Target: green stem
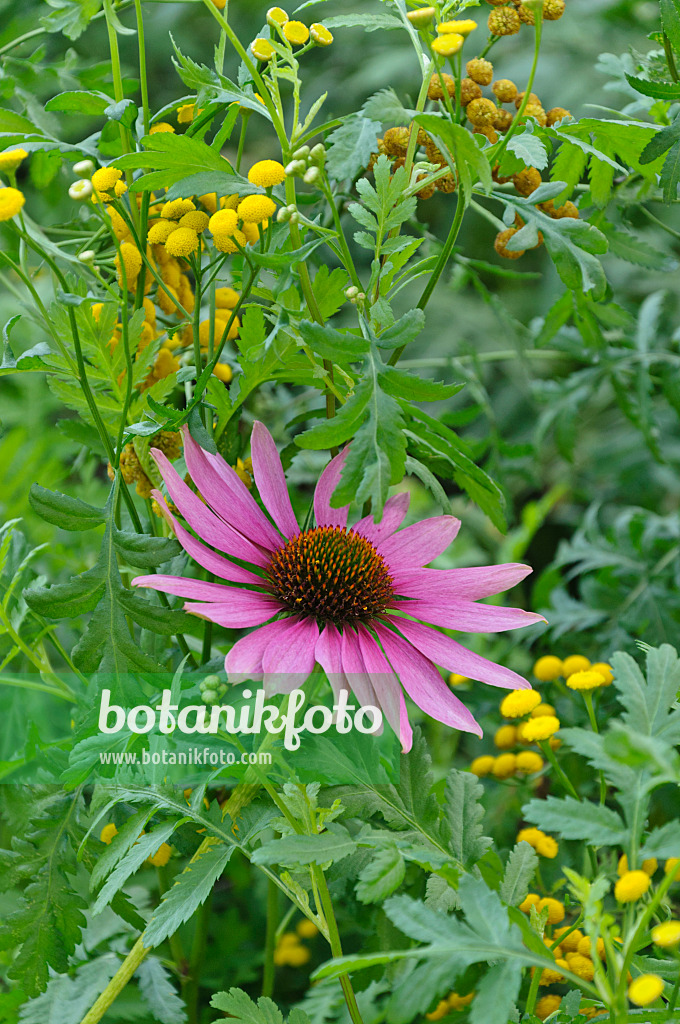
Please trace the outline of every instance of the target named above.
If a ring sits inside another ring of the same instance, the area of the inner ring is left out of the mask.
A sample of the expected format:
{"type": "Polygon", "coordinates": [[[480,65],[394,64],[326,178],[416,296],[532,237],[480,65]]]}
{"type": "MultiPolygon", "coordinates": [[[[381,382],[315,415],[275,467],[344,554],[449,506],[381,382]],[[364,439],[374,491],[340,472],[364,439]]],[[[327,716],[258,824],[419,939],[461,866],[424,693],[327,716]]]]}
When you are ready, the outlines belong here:
{"type": "Polygon", "coordinates": [[[145,36],[141,4],[141,0],[134,0],[137,28],[140,77],[140,87],[143,109],[143,123],[145,135],[149,133],[150,127],[150,113],[146,58],[145,36]]]}
{"type": "Polygon", "coordinates": [[[527,997],[525,1012],[527,1016],[533,1014],[538,992],[542,971],[540,968],[534,968],[534,972],[527,997]]]}
{"type": "Polygon", "coordinates": [[[539,745],[546,758],[550,763],[563,786],[571,796],[580,801],[581,798],[571,782],[566,775],[559,764],[548,740],[541,740],[539,745]]]}
{"type": "Polygon", "coordinates": [[[262,985],[262,996],[272,998],[274,990],[275,971],[274,956],[276,945],[279,910],[278,903],[278,887],[269,879],[267,885],[267,907],[264,962],[262,985]]]}
{"type": "Polygon", "coordinates": [[[98,1024],[114,1001],[127,984],[145,957],[151,950],[144,946],[140,937],[111,980],[92,1006],[82,1019],[80,1024],[98,1024]]]}
{"type": "Polygon", "coordinates": [[[242,108],[241,115],[241,127],[239,137],[235,168],[236,172],[240,174],[240,169],[244,150],[248,121],[249,121],[250,113],[246,108],[242,108]]]}
{"type": "Polygon", "coordinates": [[[212,907],[212,893],[197,911],[196,925],[189,965],[189,972],[183,994],[187,1007],[189,1024],[198,1024],[199,1018],[199,1006],[200,980],[207,944],[207,933],[212,907]]]}
{"type": "Polygon", "coordinates": [[[670,75],[674,82],[678,82],[679,78],[671,43],[666,33],[664,31],[662,37],[666,61],[670,75]]]}
{"type": "Polygon", "coordinates": [[[535,34],[533,60],[529,76],[522,101],[507,132],[497,144],[497,148],[492,151],[493,159],[499,161],[509,142],[519,127],[521,119],[528,104],[537,70],[542,31],[542,9],[536,13],[535,24],[535,34]]]}
{"type": "MultiPolygon", "coordinates": [[[[334,958],[341,958],[343,954],[341,942],[332,902],[325,876],[321,867],[313,864],[312,873],[316,885],[325,919],[328,927],[330,948],[334,958]]],[[[348,1011],[353,1024],[364,1024],[359,1010],[349,976],[343,973],[339,978],[348,1011]]]]}
{"type": "MultiPolygon", "coordinates": [[[[594,733],[599,733],[599,730],[595,713],[592,694],[590,691],[582,691],[591,727],[594,733]]],[[[600,804],[605,804],[607,787],[603,771],[600,768],[599,773],[600,800],[600,804]]]]}

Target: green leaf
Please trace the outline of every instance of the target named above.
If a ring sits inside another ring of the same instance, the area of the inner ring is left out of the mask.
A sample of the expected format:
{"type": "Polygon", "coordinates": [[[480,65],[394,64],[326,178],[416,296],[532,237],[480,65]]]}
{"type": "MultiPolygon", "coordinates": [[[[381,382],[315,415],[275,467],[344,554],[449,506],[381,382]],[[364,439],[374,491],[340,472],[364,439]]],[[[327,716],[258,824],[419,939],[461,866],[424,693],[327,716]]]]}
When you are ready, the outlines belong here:
{"type": "Polygon", "coordinates": [[[287,269],[306,260],[313,251],[326,242],[326,238],[317,238],[303,244],[300,248],[291,251],[276,253],[265,253],[251,247],[248,252],[250,262],[267,269],[282,270],[287,269]]]}
{"type": "Polygon", "coordinates": [[[124,886],[127,881],[141,866],[147,858],[153,856],[163,843],[167,843],[182,820],[163,823],[144,835],[140,835],[134,845],[116,865],[106,879],[97,896],[92,908],[93,914],[97,915],[109,904],[114,895],[124,886]]]}
{"type": "Polygon", "coordinates": [[[392,325],[377,337],[377,346],[382,349],[394,349],[407,345],[421,333],[425,326],[425,313],[419,309],[411,309],[392,325]]]}
{"type": "Polygon", "coordinates": [[[172,982],[170,973],[156,956],[147,956],[137,968],[135,975],[138,982],[140,992],[153,1018],[163,1024],[184,1024],[187,1018],[184,1002],[179,997],[172,982]]]}
{"type": "Polygon", "coordinates": [[[298,327],[304,342],[323,358],[336,362],[351,362],[365,357],[369,342],[361,336],[345,332],[341,332],[330,327],[307,321],[301,321],[298,327]]]}
{"type": "Polygon", "coordinates": [[[461,126],[432,114],[422,114],[414,119],[429,133],[437,138],[451,154],[460,183],[460,187],[466,202],[470,199],[472,187],[479,182],[487,194],[491,191],[492,185],[491,169],[488,158],[468,131],[461,126]]]}
{"type": "MultiPolygon", "coordinates": [[[[283,1024],[283,1016],[274,1002],[267,997],[260,997],[256,1004],[242,989],[232,988],[227,992],[218,992],[211,998],[211,1006],[221,1011],[239,1024],[283,1024]]],[[[304,1011],[296,1007],[291,1010],[288,1020],[288,1024],[311,1024],[310,1019],[304,1011]]]]}
{"type": "Polygon", "coordinates": [[[387,14],[368,14],[363,12],[359,14],[351,14],[331,16],[330,18],[324,18],[324,25],[330,29],[340,27],[361,27],[367,32],[398,29],[402,28],[402,23],[397,19],[387,14]]]}
{"type": "MultiPolygon", "coordinates": [[[[207,171],[218,171],[227,176],[235,176],[231,164],[212,148],[203,142],[186,134],[158,133],[144,137],[142,141],[146,151],[126,155],[116,159],[116,166],[124,170],[129,169],[149,168],[163,172],[163,182],[167,187],[193,174],[203,174],[207,171]]],[[[145,175],[134,183],[133,191],[143,191],[159,187],[154,175],[145,175]]]]}
{"type": "Polygon", "coordinates": [[[640,860],[654,857],[659,858],[671,858],[677,856],[680,849],[680,821],[671,821],[660,827],[652,830],[645,840],[640,852],[640,860]]]}
{"type": "Polygon", "coordinates": [[[86,503],[80,499],[71,497],[60,493],[50,491],[34,483],[31,487],[29,494],[29,502],[34,512],[50,524],[71,531],[81,531],[91,529],[104,523],[106,518],[105,509],[97,508],[86,503]]]}
{"type": "Polygon", "coordinates": [[[373,153],[377,152],[377,141],[381,128],[381,124],[360,114],[352,114],[345,119],[342,125],[330,134],[326,141],[328,152],[326,168],[330,177],[337,182],[348,178],[353,179],[367,166],[373,153]]]}
{"type": "Polygon", "coordinates": [[[395,845],[390,845],[373,853],[369,864],[361,871],[356,888],[357,898],[364,904],[381,902],[399,887],[405,876],[405,862],[400,852],[395,845]]]}
{"type": "Polygon", "coordinates": [[[173,885],[163,896],[160,905],[156,908],[142,937],[146,946],[157,946],[170,935],[174,934],[181,925],[190,918],[209,896],[215,883],[221,875],[235,849],[217,840],[206,850],[196,854],[181,874],[177,876],[173,885]]]}
{"type": "Polygon", "coordinates": [[[676,83],[665,83],[649,81],[626,73],[625,77],[629,84],[637,91],[644,95],[659,99],[675,100],[680,98],[680,84],[676,83]]]}
{"type": "Polygon", "coordinates": [[[539,826],[546,831],[559,833],[564,839],[581,840],[593,846],[623,846],[627,840],[628,830],[618,813],[605,806],[577,800],[571,797],[557,798],[550,796],[541,800],[533,799],[523,806],[522,812],[527,821],[539,826]]]}
{"type": "Polygon", "coordinates": [[[510,1018],[519,993],[522,977],[520,966],[512,961],[490,966],[482,981],[477,985],[475,997],[471,1006],[469,1018],[471,1024],[505,1024],[510,1018]]]}
{"type": "Polygon", "coordinates": [[[326,864],[344,859],[356,850],[356,843],[342,826],[333,826],[333,832],[329,830],[316,836],[298,835],[285,836],[267,843],[255,850],[252,856],[252,862],[256,864],[276,864],[288,866],[300,864],[326,864]]]}
{"type": "Polygon", "coordinates": [[[139,567],[156,568],[181,553],[182,549],[178,542],[172,538],[154,537],[149,535],[120,531],[114,527],[113,539],[116,550],[128,563],[139,567]]]}
{"type": "Polygon", "coordinates": [[[104,116],[106,110],[111,103],[111,99],[103,93],[88,91],[68,91],[59,94],[50,99],[45,105],[45,110],[95,116],[104,116]]]}
{"type": "Polygon", "coordinates": [[[610,254],[633,264],[652,270],[672,271],[676,268],[677,262],[670,257],[656,246],[630,233],[608,225],[603,225],[603,230],[608,240],[610,254]]]}
{"type": "Polygon", "coordinates": [[[669,203],[673,202],[677,197],[677,189],[680,182],[680,139],[671,146],[666,156],[660,176],[660,183],[662,190],[664,202],[669,203]]]}
{"type": "Polygon", "coordinates": [[[660,0],[660,10],[663,28],[666,34],[675,48],[676,52],[680,52],[680,14],[677,3],[673,0],[660,0]]]}
{"type": "Polygon", "coordinates": [[[408,127],[417,113],[416,110],[405,108],[393,88],[386,88],[377,92],[364,102],[362,109],[364,116],[373,120],[392,126],[408,127]]]}
{"type": "Polygon", "coordinates": [[[471,772],[464,772],[452,769],[447,776],[444,800],[444,814],[442,822],[442,835],[455,858],[466,866],[472,866],[482,857],[491,844],[491,840],[483,835],[482,821],[484,816],[484,810],[481,801],[485,788],[471,772]]]}
{"type": "Polygon", "coordinates": [[[172,611],[132,593],[123,586],[116,559],[115,524],[113,517],[113,492],[111,492],[105,512],[106,527],[99,556],[94,566],[68,582],[41,588],[30,588],[23,592],[28,606],[45,617],[58,619],[78,616],[89,611],[95,611],[72,652],[73,660],[82,671],[95,671],[100,664],[104,670],[122,675],[131,668],[147,671],[159,671],[156,661],[142,650],[136,637],[131,634],[126,615],[145,628],[167,635],[185,628],[196,628],[191,618],[182,612],[172,611]]]}
{"type": "Polygon", "coordinates": [[[680,660],[674,648],[664,643],[660,648],[651,648],[647,653],[647,680],[642,674],[635,661],[627,654],[620,652],[614,654],[611,661],[614,672],[614,685],[619,694],[619,700],[625,709],[621,717],[626,724],[646,735],[662,735],[669,716],[669,712],[680,688],[680,660]]]}
{"type": "Polygon", "coordinates": [[[534,125],[529,121],[522,133],[514,136],[509,141],[507,149],[518,157],[525,166],[533,166],[540,170],[546,167],[548,163],[548,154],[545,144],[535,133],[534,125]]]}
{"type": "Polygon", "coordinates": [[[656,131],[654,135],[644,148],[640,156],[640,162],[643,166],[649,164],[660,158],[663,154],[673,147],[680,138],[680,115],[671,123],[671,125],[660,130],[656,131]]]}
{"type": "Polygon", "coordinates": [[[518,906],[525,898],[538,863],[538,857],[534,849],[527,842],[523,841],[515,844],[508,857],[504,875],[500,890],[500,895],[504,902],[512,906],[518,906]]]}

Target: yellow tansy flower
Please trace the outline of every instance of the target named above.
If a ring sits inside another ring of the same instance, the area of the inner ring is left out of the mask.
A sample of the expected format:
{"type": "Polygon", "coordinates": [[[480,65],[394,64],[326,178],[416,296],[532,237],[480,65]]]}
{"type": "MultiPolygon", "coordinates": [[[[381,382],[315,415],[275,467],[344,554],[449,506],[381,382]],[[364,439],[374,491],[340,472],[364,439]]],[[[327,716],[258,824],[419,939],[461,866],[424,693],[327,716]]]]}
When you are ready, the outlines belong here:
{"type": "Polygon", "coordinates": [[[238,216],[243,222],[256,223],[269,219],[276,212],[276,205],[270,197],[263,195],[252,195],[244,198],[239,204],[237,210],[238,216]]]}
{"type": "MultiPolygon", "coordinates": [[[[654,874],[658,867],[658,862],[656,858],[650,858],[643,861],[641,868],[643,871],[651,877],[654,874]]],[[[620,878],[629,871],[628,860],[627,855],[624,853],[619,859],[617,867],[617,873],[620,878]]]]}
{"type": "Polygon", "coordinates": [[[599,673],[604,677],[604,682],[600,685],[609,686],[613,681],[613,671],[611,667],[608,663],[595,663],[591,665],[591,670],[599,673]]]}
{"type": "Polygon", "coordinates": [[[310,27],[310,33],[312,40],[316,46],[323,47],[331,45],[334,40],[332,33],[322,23],[313,23],[310,27]]]}
{"type": "Polygon", "coordinates": [[[564,919],[565,915],[564,905],[559,901],[550,897],[546,897],[539,900],[536,906],[537,912],[541,912],[544,908],[548,907],[548,923],[553,924],[558,924],[564,919]]]}
{"type": "Polygon", "coordinates": [[[18,214],[24,205],[25,198],[22,192],[17,189],[10,187],[2,187],[0,190],[0,221],[5,221],[10,220],[18,214]]]}
{"type": "Polygon", "coordinates": [[[209,221],[209,230],[214,234],[218,234],[222,235],[226,234],[231,235],[236,231],[238,222],[238,216],[235,210],[231,209],[223,209],[213,214],[209,221]]]}
{"type": "Polygon", "coordinates": [[[481,777],[489,775],[493,769],[495,758],[490,755],[481,755],[473,760],[470,766],[471,773],[481,777]]]}
{"type": "Polygon", "coordinates": [[[101,842],[109,845],[118,833],[118,829],[114,823],[109,823],[102,828],[99,838],[101,842]]]}
{"type": "Polygon", "coordinates": [[[508,749],[514,746],[517,742],[516,729],[513,725],[502,725],[496,732],[494,736],[494,745],[500,749],[508,749]]]}
{"type": "Polygon", "coordinates": [[[448,678],[448,682],[450,686],[454,688],[463,684],[469,681],[469,678],[465,676],[458,673],[451,673],[448,678]]]}
{"type": "Polygon", "coordinates": [[[164,244],[173,232],[178,229],[178,224],[170,220],[161,219],[150,227],[147,236],[149,243],[154,244],[164,244]]]}
{"type": "Polygon", "coordinates": [[[149,134],[151,135],[159,133],[175,133],[175,128],[170,124],[166,122],[158,122],[150,127],[149,134]]]}
{"type": "Polygon", "coordinates": [[[531,717],[539,717],[549,715],[555,715],[556,713],[555,707],[547,703],[541,703],[531,711],[531,717]]]}
{"type": "Polygon", "coordinates": [[[654,974],[649,973],[647,974],[642,974],[632,981],[628,989],[628,996],[630,1001],[640,1006],[646,1006],[658,999],[664,989],[664,983],[661,977],[654,974]]]}
{"type": "Polygon", "coordinates": [[[195,104],[191,103],[187,104],[184,104],[179,107],[177,111],[177,120],[179,124],[188,124],[193,121],[195,114],[195,104]]]}
{"type": "Polygon", "coordinates": [[[533,751],[522,751],[516,755],[516,770],[523,774],[532,774],[542,770],[544,766],[543,758],[537,753],[533,751]]]}
{"type": "Polygon", "coordinates": [[[275,51],[269,40],[259,37],[251,43],[251,51],[254,57],[259,61],[267,62],[274,56],[275,51]]]}
{"type": "Polygon", "coordinates": [[[199,233],[203,232],[208,227],[209,217],[205,212],[196,210],[185,214],[179,219],[179,228],[187,228],[199,233]]]}
{"type": "Polygon", "coordinates": [[[21,148],[16,148],[0,154],[0,172],[11,173],[16,170],[24,159],[28,157],[28,152],[21,148]]]}
{"type": "Polygon", "coordinates": [[[170,255],[177,257],[185,258],[197,251],[199,244],[198,234],[192,229],[185,227],[178,227],[170,236],[165,244],[166,250],[170,255]]]}
{"type": "Polygon", "coordinates": [[[308,41],[310,34],[308,27],[299,21],[287,21],[283,26],[282,32],[287,41],[294,45],[303,45],[308,41]]]}
{"type": "Polygon", "coordinates": [[[555,994],[550,994],[542,997],[536,1004],[535,1013],[541,1020],[545,1020],[548,1016],[556,1011],[560,1006],[562,1000],[560,996],[555,994]]]}
{"type": "Polygon", "coordinates": [[[115,262],[117,270],[118,283],[122,288],[122,276],[121,263],[124,268],[128,290],[132,290],[136,285],[137,278],[142,266],[142,257],[135,245],[127,242],[122,242],[120,249],[120,254],[116,253],[115,262]]]}
{"type": "Polygon", "coordinates": [[[540,695],[537,691],[530,689],[525,690],[513,690],[502,701],[500,707],[501,714],[507,718],[512,718],[521,717],[528,713],[542,701],[540,695]]]}
{"type": "Polygon", "coordinates": [[[238,292],[227,286],[215,288],[215,304],[217,308],[230,310],[235,308],[240,297],[238,292]]]}
{"type": "Polygon", "coordinates": [[[518,907],[523,913],[529,914],[532,906],[537,906],[540,901],[539,895],[535,893],[529,893],[518,907]]]}
{"type": "Polygon", "coordinates": [[[590,690],[604,685],[605,676],[596,671],[590,670],[578,671],[568,676],[566,680],[566,686],[574,690],[590,690]]]}
{"type": "Polygon", "coordinates": [[[548,715],[537,718],[533,718],[523,724],[522,731],[522,739],[528,742],[532,742],[547,739],[560,729],[560,723],[558,718],[554,716],[548,715]]]}
{"type": "Polygon", "coordinates": [[[162,843],[161,845],[154,855],[148,858],[148,862],[152,865],[158,867],[162,867],[167,864],[171,856],[172,851],[170,846],[166,843],[162,843]]]}
{"type": "Polygon", "coordinates": [[[641,870],[627,871],[617,882],[615,886],[614,895],[618,902],[623,903],[633,902],[646,893],[650,886],[650,877],[645,871],[641,870]]]}
{"type": "Polygon", "coordinates": [[[673,858],[669,858],[665,861],[664,868],[664,874],[669,874],[674,872],[680,860],[680,858],[675,857],[673,858]]]}
{"type": "Polygon", "coordinates": [[[319,929],[313,921],[305,918],[299,922],[296,927],[297,934],[302,938],[310,939],[316,937],[319,933],[319,929]]]}
{"type": "Polygon", "coordinates": [[[165,219],[178,220],[187,213],[194,211],[196,207],[194,203],[191,199],[186,199],[180,198],[165,203],[161,210],[161,217],[165,219]]]}
{"type": "Polygon", "coordinates": [[[585,671],[591,667],[590,661],[582,655],[573,655],[563,660],[563,673],[565,678],[576,672],[585,671]]]}
{"type": "Polygon", "coordinates": [[[491,770],[493,775],[497,778],[502,780],[509,778],[514,774],[516,767],[516,756],[512,753],[505,753],[494,759],[493,766],[491,770]]]}
{"type": "Polygon", "coordinates": [[[438,34],[442,35],[454,33],[466,37],[477,28],[477,23],[471,19],[452,20],[454,21],[441,22],[437,27],[438,34]]]}
{"type": "Polygon", "coordinates": [[[663,948],[670,948],[680,944],[680,921],[676,920],[669,920],[655,927],[651,932],[652,938],[655,944],[663,948]]]}
{"type": "Polygon", "coordinates": [[[251,167],[248,173],[248,180],[254,185],[265,188],[279,184],[284,181],[286,175],[284,166],[276,160],[264,160],[256,163],[251,167]]]}
{"type": "Polygon", "coordinates": [[[273,26],[276,25],[283,26],[289,19],[289,17],[285,10],[280,7],[272,7],[267,12],[266,19],[268,23],[273,26]]]}
{"type": "Polygon", "coordinates": [[[241,230],[237,230],[228,234],[220,232],[213,234],[213,243],[218,250],[228,253],[234,253],[238,251],[239,247],[244,248],[247,244],[247,239],[241,230]]]}
{"type": "Polygon", "coordinates": [[[447,33],[436,38],[432,43],[432,48],[434,52],[441,56],[447,57],[452,56],[459,52],[464,43],[464,36],[458,33],[447,33]]]}
{"type": "Polygon", "coordinates": [[[563,663],[561,659],[551,655],[540,657],[533,666],[533,673],[541,682],[550,682],[560,677],[563,673],[563,663]]]}

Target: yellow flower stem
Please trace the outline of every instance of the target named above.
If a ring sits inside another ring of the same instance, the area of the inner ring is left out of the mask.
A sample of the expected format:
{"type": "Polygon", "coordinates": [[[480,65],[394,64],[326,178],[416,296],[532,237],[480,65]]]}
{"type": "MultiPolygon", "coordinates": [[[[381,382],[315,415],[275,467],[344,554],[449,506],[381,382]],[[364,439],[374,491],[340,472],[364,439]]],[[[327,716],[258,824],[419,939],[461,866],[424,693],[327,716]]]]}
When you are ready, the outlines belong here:
{"type": "MultiPolygon", "coordinates": [[[[594,733],[599,733],[599,730],[593,704],[593,697],[591,691],[585,690],[582,693],[588,714],[591,727],[594,733]]],[[[607,787],[603,771],[600,769],[598,773],[599,777],[600,799],[600,804],[605,804],[607,787]]]]}
{"type": "Polygon", "coordinates": [[[251,112],[251,111],[246,108],[241,108],[241,126],[238,145],[235,167],[236,172],[240,173],[241,164],[242,160],[245,143],[247,127],[251,112]]]}
{"type": "Polygon", "coordinates": [[[273,997],[275,976],[274,954],[276,946],[279,909],[278,904],[278,888],[272,881],[268,879],[267,887],[266,929],[265,936],[264,963],[262,981],[262,997],[273,997]]]}
{"type": "Polygon", "coordinates": [[[528,105],[537,69],[542,35],[542,9],[536,13],[534,26],[535,30],[534,43],[534,50],[531,68],[521,103],[506,133],[490,151],[490,156],[493,162],[499,162],[510,140],[517,131],[521,119],[528,105]]]}
{"type": "Polygon", "coordinates": [[[486,56],[501,37],[494,35],[490,35],[486,45],[480,53],[479,55],[479,59],[485,58],[486,56]]]}
{"type": "Polygon", "coordinates": [[[235,33],[222,14],[210,0],[202,0],[205,6],[218,23],[238,55],[245,65],[252,78],[261,97],[272,119],[273,125],[283,151],[286,152],[287,142],[285,129],[275,106],[256,65],[252,61],[235,33]]]}
{"type": "Polygon", "coordinates": [[[449,62],[455,82],[455,119],[456,123],[462,123],[461,115],[462,105],[462,49],[453,57],[449,58],[449,62]]]}
{"type": "Polygon", "coordinates": [[[622,1006],[626,1006],[627,974],[633,958],[638,949],[644,944],[643,939],[648,929],[649,924],[657,908],[664,898],[669,888],[680,876],[680,861],[671,872],[669,871],[654,892],[649,903],[640,916],[633,932],[628,934],[624,942],[624,957],[617,992],[617,1000],[622,1006]]]}
{"type": "Polygon", "coordinates": [[[142,101],[144,134],[148,134],[150,129],[150,113],[146,58],[145,36],[141,4],[141,0],[134,0],[137,29],[139,61],[140,79],[140,89],[142,101]]]}
{"type": "Polygon", "coordinates": [[[532,977],[524,1011],[527,1016],[533,1014],[535,1005],[537,998],[540,981],[542,974],[542,970],[536,966],[532,977]]]}
{"type": "MultiPolygon", "coordinates": [[[[111,60],[111,66],[115,100],[118,104],[125,99],[117,35],[113,22],[113,12],[111,0],[104,0],[103,8],[107,26],[107,30],[111,60]]],[[[130,131],[119,121],[119,129],[122,147],[124,152],[134,149],[133,140],[130,131]]],[[[138,212],[136,203],[131,202],[131,212],[134,222],[138,225],[138,212]]],[[[128,190],[131,186],[133,179],[131,170],[127,170],[125,174],[128,190]]]]}
{"type": "MultiPolygon", "coordinates": [[[[329,942],[334,959],[342,957],[343,953],[340,937],[331,897],[323,870],[319,865],[312,865],[312,872],[329,932],[329,942]]],[[[342,974],[339,979],[349,1014],[353,1024],[364,1024],[358,1007],[350,979],[348,974],[342,974]]]]}
{"type": "Polygon", "coordinates": [[[548,740],[539,740],[538,744],[547,760],[549,761],[561,783],[565,789],[571,796],[580,801],[582,799],[560,766],[548,740]]]}

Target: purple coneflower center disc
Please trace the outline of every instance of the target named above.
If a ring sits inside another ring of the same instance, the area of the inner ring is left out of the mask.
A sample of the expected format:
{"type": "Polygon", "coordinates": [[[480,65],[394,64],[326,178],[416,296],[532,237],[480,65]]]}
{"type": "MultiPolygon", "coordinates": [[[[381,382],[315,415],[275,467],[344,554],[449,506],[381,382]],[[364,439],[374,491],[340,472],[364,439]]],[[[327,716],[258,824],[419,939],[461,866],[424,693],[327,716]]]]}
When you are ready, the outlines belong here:
{"type": "Polygon", "coordinates": [[[297,535],[274,554],[267,570],[271,590],[292,612],[315,618],[319,623],[350,624],[368,621],[384,612],[394,592],[392,579],[385,561],[370,541],[351,531],[338,527],[317,527],[297,535]]]}

